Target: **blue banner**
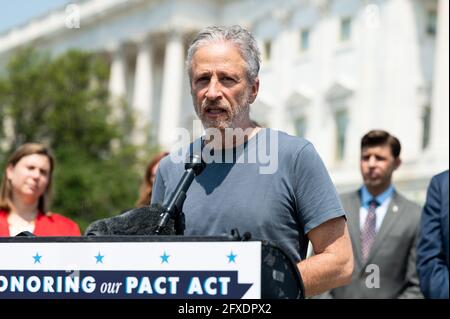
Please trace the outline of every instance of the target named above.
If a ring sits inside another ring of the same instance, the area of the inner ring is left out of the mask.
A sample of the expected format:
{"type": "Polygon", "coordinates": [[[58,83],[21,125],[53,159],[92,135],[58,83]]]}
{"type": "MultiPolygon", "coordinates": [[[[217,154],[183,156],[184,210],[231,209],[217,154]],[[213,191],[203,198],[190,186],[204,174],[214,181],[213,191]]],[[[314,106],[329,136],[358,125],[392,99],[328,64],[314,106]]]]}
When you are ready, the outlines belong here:
{"type": "Polygon", "coordinates": [[[250,288],[252,284],[246,283],[242,284],[237,282],[237,271],[117,271],[110,270],[96,271],[85,270],[69,273],[63,270],[0,270],[0,299],[14,299],[18,298],[33,299],[240,299],[250,288]]]}

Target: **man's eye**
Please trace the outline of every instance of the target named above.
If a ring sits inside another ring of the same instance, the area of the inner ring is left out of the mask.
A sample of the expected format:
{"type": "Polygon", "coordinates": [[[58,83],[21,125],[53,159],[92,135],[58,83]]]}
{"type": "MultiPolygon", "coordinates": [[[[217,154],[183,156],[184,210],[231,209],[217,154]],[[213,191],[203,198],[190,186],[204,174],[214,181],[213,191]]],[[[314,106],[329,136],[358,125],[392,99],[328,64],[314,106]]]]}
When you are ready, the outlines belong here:
{"type": "Polygon", "coordinates": [[[202,83],[206,83],[210,80],[209,79],[208,77],[201,77],[197,79],[196,82],[197,83],[201,84],[202,83]]]}
{"type": "Polygon", "coordinates": [[[232,85],[236,83],[235,79],[230,77],[223,77],[221,80],[221,82],[225,85],[232,85]]]}

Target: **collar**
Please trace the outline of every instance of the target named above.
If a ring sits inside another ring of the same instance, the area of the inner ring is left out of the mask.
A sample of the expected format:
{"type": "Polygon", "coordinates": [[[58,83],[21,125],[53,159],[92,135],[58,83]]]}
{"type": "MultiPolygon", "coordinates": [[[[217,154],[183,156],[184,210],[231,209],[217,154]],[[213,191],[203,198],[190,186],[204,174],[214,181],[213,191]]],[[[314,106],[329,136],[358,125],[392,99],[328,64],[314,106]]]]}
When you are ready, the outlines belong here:
{"type": "Polygon", "coordinates": [[[366,185],[361,188],[360,194],[362,206],[368,209],[369,205],[369,202],[373,199],[377,200],[378,205],[382,205],[383,203],[384,202],[392,196],[395,190],[394,186],[390,185],[386,191],[375,197],[367,190],[366,185]]]}

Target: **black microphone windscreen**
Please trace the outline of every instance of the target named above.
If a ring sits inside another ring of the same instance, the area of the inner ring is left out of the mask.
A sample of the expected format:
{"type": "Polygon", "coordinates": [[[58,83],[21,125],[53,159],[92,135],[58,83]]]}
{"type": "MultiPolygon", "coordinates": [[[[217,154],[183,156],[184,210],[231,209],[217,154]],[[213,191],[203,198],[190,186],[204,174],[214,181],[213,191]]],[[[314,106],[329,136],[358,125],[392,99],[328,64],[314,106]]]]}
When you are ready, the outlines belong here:
{"type": "Polygon", "coordinates": [[[34,234],[28,231],[23,231],[21,232],[14,236],[17,237],[37,237],[34,234]]]}
{"type": "MultiPolygon", "coordinates": [[[[85,233],[88,236],[128,235],[156,235],[155,231],[161,214],[165,212],[165,210],[160,204],[153,204],[150,206],[146,206],[130,210],[125,212],[121,215],[96,221],[90,225],[88,227],[85,233]]],[[[167,224],[158,235],[175,235],[174,222],[171,218],[167,224]]]]}

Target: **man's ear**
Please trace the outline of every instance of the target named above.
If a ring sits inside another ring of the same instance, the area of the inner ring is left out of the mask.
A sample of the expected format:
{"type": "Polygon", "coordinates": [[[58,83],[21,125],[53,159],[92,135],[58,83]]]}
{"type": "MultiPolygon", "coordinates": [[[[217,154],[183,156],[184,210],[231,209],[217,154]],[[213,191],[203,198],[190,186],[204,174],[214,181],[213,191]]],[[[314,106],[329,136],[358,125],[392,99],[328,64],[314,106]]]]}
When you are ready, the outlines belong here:
{"type": "Polygon", "coordinates": [[[397,157],[394,161],[394,170],[398,169],[402,162],[400,158],[401,157],[397,157]]]}
{"type": "Polygon", "coordinates": [[[259,78],[257,77],[254,81],[254,82],[251,87],[251,91],[249,95],[249,104],[252,104],[255,100],[259,91],[259,78]]]}

